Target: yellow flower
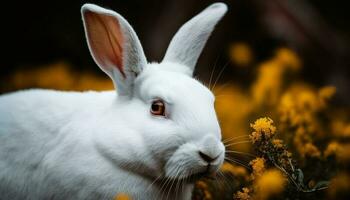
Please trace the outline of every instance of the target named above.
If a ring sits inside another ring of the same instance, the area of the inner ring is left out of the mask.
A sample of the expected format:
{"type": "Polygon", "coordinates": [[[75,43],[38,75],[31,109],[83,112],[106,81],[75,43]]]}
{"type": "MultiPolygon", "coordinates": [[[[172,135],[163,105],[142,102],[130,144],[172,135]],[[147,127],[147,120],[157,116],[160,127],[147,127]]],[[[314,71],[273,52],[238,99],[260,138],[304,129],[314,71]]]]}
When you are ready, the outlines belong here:
{"type": "Polygon", "coordinates": [[[300,126],[305,124],[311,127],[316,127],[316,121],[315,113],[319,112],[323,108],[324,108],[316,91],[309,87],[305,85],[300,85],[296,84],[289,88],[282,96],[280,102],[278,106],[278,113],[279,111],[281,121],[290,124],[290,126],[300,126]]]}
{"type": "Polygon", "coordinates": [[[243,192],[239,191],[234,195],[234,199],[239,200],[250,200],[251,198],[250,194],[249,196],[250,191],[249,188],[245,187],[241,189],[243,190],[241,191],[243,192]]]}
{"type": "Polygon", "coordinates": [[[309,91],[305,90],[306,91],[301,91],[299,95],[298,94],[298,98],[297,102],[299,103],[299,108],[309,109],[314,110],[316,110],[318,105],[318,98],[313,91],[309,91]]]}
{"type": "Polygon", "coordinates": [[[255,158],[254,160],[250,161],[249,165],[252,167],[253,171],[251,175],[251,177],[253,180],[259,177],[263,174],[266,169],[265,164],[266,162],[264,158],[255,158]]]}
{"type": "Polygon", "coordinates": [[[273,123],[272,119],[268,118],[264,117],[266,118],[260,118],[250,125],[255,131],[250,135],[250,139],[251,138],[253,143],[255,143],[261,141],[263,138],[267,140],[273,137],[276,131],[276,127],[271,124],[273,123]]]}
{"type": "Polygon", "coordinates": [[[314,144],[310,143],[306,143],[302,148],[301,154],[304,158],[306,156],[313,157],[320,157],[321,153],[319,150],[314,144]]]}
{"type": "Polygon", "coordinates": [[[333,97],[336,92],[336,88],[333,86],[328,86],[321,88],[319,91],[319,97],[323,100],[328,100],[333,97]]]}
{"type": "Polygon", "coordinates": [[[334,120],[331,125],[332,132],[335,136],[345,138],[349,138],[350,136],[350,123],[345,123],[344,121],[334,120]]]}
{"type": "Polygon", "coordinates": [[[341,148],[339,143],[337,142],[332,142],[330,143],[329,143],[325,151],[324,152],[324,156],[327,157],[332,155],[336,155],[336,154],[339,150],[341,148]]]}
{"type": "Polygon", "coordinates": [[[299,70],[301,67],[301,61],[297,54],[293,51],[287,48],[281,48],[276,51],[276,54],[275,58],[279,60],[282,64],[288,68],[292,69],[293,70],[299,70]]]}
{"type": "Polygon", "coordinates": [[[278,149],[280,149],[284,147],[283,141],[279,139],[273,139],[272,142],[273,146],[278,149]]]}
{"type": "Polygon", "coordinates": [[[282,84],[283,82],[282,77],[284,72],[284,68],[280,65],[280,63],[275,60],[270,60],[261,64],[258,69],[258,76],[254,83],[252,84],[251,89],[252,96],[255,104],[258,105],[264,104],[269,105],[274,105],[278,101],[281,91],[282,84]]]}
{"type": "Polygon", "coordinates": [[[333,155],[335,155],[338,161],[343,163],[348,162],[350,161],[350,144],[346,143],[345,144],[341,144],[337,142],[332,142],[330,143],[329,143],[325,151],[324,152],[324,156],[327,157],[333,155]]]}
{"type": "Polygon", "coordinates": [[[287,182],[286,178],[285,178],[279,170],[273,169],[265,172],[262,176],[257,179],[255,186],[255,191],[256,199],[264,200],[281,193],[284,189],[287,182]]]}

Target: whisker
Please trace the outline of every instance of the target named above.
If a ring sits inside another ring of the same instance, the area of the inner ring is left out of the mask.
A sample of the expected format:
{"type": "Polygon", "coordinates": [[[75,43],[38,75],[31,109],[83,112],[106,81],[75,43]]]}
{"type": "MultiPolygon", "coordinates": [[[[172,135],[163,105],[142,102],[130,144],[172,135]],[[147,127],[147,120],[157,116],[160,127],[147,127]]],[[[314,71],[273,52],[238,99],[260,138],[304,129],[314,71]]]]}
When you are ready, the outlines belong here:
{"type": "Polygon", "coordinates": [[[216,59],[213,69],[212,69],[209,81],[209,88],[211,88],[212,79],[216,68],[219,57],[219,55],[216,59]]]}
{"type": "Polygon", "coordinates": [[[226,156],[225,160],[228,161],[232,162],[236,164],[238,164],[250,170],[252,169],[249,165],[245,163],[240,161],[241,160],[231,158],[227,158],[226,156]]]}
{"type": "Polygon", "coordinates": [[[171,184],[167,194],[166,199],[168,199],[168,196],[171,192],[172,187],[174,183],[175,182],[177,177],[178,177],[178,175],[180,172],[179,168],[181,167],[177,167],[176,170],[175,177],[174,175],[175,179],[174,177],[173,180],[172,179],[171,184]]]}
{"type": "Polygon", "coordinates": [[[164,195],[166,191],[165,187],[166,189],[165,184],[168,180],[168,179],[165,180],[167,181],[163,183],[161,189],[161,198],[159,199],[163,199],[163,195],[164,195]],[[164,187],[164,188],[163,189],[163,187],[164,187]]]}
{"type": "Polygon", "coordinates": [[[248,169],[249,170],[251,170],[251,167],[250,167],[246,164],[243,163],[238,160],[231,158],[227,158],[226,156],[225,160],[238,164],[248,169]]]}
{"type": "Polygon", "coordinates": [[[231,153],[235,153],[249,156],[254,158],[258,157],[255,155],[250,153],[237,151],[231,150],[226,150],[226,152],[231,153]]]}
{"type": "Polygon", "coordinates": [[[214,89],[222,74],[227,66],[228,66],[229,62],[228,60],[222,69],[221,69],[216,79],[215,80],[215,81],[212,88],[211,89],[211,90],[215,90],[214,89]]]}
{"type": "MultiPolygon", "coordinates": [[[[187,183],[187,182],[189,178],[189,176],[186,176],[184,179],[185,182],[183,183],[187,183]]],[[[184,188],[186,187],[182,187],[182,193],[184,193],[184,188]]],[[[190,168],[189,174],[193,173],[192,172],[192,171],[190,168]]]]}
{"type": "Polygon", "coordinates": [[[238,136],[227,138],[221,142],[226,143],[233,140],[242,138],[249,137],[249,135],[241,135],[239,136],[238,136]]]}
{"type": "Polygon", "coordinates": [[[221,176],[222,180],[221,178],[222,182],[222,186],[225,188],[230,188],[230,183],[225,176],[226,175],[222,172],[220,171],[217,173],[221,176]]]}
{"type": "Polygon", "coordinates": [[[229,144],[223,146],[227,147],[232,146],[239,144],[248,143],[252,142],[250,141],[252,140],[244,140],[246,141],[242,141],[229,144]]]}
{"type": "Polygon", "coordinates": [[[224,186],[223,182],[221,178],[221,173],[222,172],[218,171],[216,177],[215,175],[215,180],[217,184],[218,184],[220,188],[223,188],[224,186]]]}
{"type": "Polygon", "coordinates": [[[165,191],[165,189],[163,193],[163,188],[168,180],[168,179],[166,176],[164,181],[163,179],[162,182],[160,189],[161,195],[161,199],[163,199],[163,196],[165,191]]]}
{"type": "Polygon", "coordinates": [[[181,181],[183,181],[181,179],[176,181],[175,192],[175,199],[178,199],[178,193],[179,185],[181,185],[181,181]]]}
{"type": "MultiPolygon", "coordinates": [[[[218,177],[218,175],[217,175],[214,176],[215,182],[219,184],[218,177]]],[[[217,174],[220,172],[218,170],[217,174]]]]}
{"type": "MultiPolygon", "coordinates": [[[[184,194],[184,190],[187,182],[188,182],[189,176],[186,176],[184,179],[184,185],[182,187],[182,194],[184,194]]],[[[190,168],[189,174],[192,174],[193,170],[191,169],[190,168]]]]}
{"type": "MultiPolygon", "coordinates": [[[[232,178],[230,179],[235,179],[236,177],[231,173],[223,173],[222,171],[222,173],[227,179],[232,178]],[[227,178],[227,176],[228,176],[228,177],[227,178]]],[[[231,185],[228,186],[231,187],[231,185]]]]}
{"type": "Polygon", "coordinates": [[[148,191],[155,182],[156,184],[157,179],[158,181],[159,179],[162,175],[161,173],[158,177],[157,175],[157,178],[146,188],[145,193],[148,192],[148,191]]]}
{"type": "MultiPolygon", "coordinates": [[[[160,190],[162,194],[161,197],[162,200],[163,198],[163,196],[165,193],[169,183],[171,180],[171,178],[165,177],[166,179],[162,184],[160,190]],[[163,190],[163,186],[164,188],[164,193],[163,190]]],[[[172,170],[171,168],[170,174],[171,174],[178,168],[173,168],[172,170]]]]}
{"type": "Polygon", "coordinates": [[[174,178],[173,180],[172,178],[169,184],[169,188],[166,196],[166,199],[168,199],[169,195],[172,191],[171,192],[174,181],[175,182],[174,178]]]}
{"type": "MultiPolygon", "coordinates": [[[[181,179],[177,179],[176,182],[174,190],[175,188],[175,199],[178,199],[178,188],[180,183],[181,185],[180,181],[181,183],[181,179]]],[[[180,169],[179,172],[177,176],[178,177],[182,176],[181,175],[180,169]]]]}

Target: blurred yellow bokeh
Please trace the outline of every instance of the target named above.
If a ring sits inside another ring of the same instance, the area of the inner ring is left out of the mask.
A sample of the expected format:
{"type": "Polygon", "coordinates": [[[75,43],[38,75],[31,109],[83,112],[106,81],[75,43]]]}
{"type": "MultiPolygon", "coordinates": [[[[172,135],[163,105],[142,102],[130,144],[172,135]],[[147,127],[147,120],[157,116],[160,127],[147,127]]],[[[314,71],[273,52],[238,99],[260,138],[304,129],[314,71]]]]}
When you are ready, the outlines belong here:
{"type": "Polygon", "coordinates": [[[238,43],[233,43],[229,48],[229,55],[232,62],[233,63],[240,67],[244,67],[247,66],[253,62],[253,53],[249,45],[245,43],[241,42],[236,42],[238,43]]]}

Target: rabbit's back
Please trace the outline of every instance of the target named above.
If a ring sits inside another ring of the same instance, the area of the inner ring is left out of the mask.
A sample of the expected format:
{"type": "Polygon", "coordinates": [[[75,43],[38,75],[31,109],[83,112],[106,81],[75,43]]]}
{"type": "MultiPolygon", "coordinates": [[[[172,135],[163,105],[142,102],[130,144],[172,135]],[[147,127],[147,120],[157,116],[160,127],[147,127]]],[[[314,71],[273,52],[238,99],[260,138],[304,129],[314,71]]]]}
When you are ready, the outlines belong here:
{"type": "MultiPolygon", "coordinates": [[[[4,95],[0,96],[0,199],[34,199],[30,196],[40,199],[90,199],[88,198],[106,199],[95,191],[95,195],[91,195],[90,191],[97,190],[95,185],[90,185],[89,179],[93,179],[98,182],[96,178],[90,178],[99,175],[89,171],[90,177],[79,174],[90,169],[83,167],[78,159],[83,157],[81,154],[89,155],[90,162],[99,162],[99,158],[93,151],[90,144],[87,143],[88,136],[79,138],[72,133],[79,132],[73,128],[76,124],[77,118],[87,115],[85,106],[89,105],[89,112],[91,112],[91,102],[107,101],[110,92],[101,93],[93,92],[63,92],[47,90],[27,90],[4,95]],[[67,173],[71,177],[64,177],[67,173]],[[80,191],[83,188],[88,191],[80,191]],[[81,187],[85,183],[85,187],[81,187]]],[[[108,191],[103,192],[108,196],[108,191]]],[[[83,162],[88,162],[86,158],[83,162]]]]}
{"type": "Polygon", "coordinates": [[[95,102],[96,104],[103,99],[107,99],[109,92],[105,94],[96,92],[63,92],[51,90],[31,89],[33,90],[28,90],[11,93],[0,96],[0,139],[1,137],[0,143],[4,142],[4,138],[11,138],[16,139],[16,144],[21,140],[28,140],[23,144],[30,145],[33,141],[36,145],[41,142],[46,143],[48,138],[50,141],[55,135],[59,133],[60,129],[88,112],[88,111],[93,113],[95,108],[91,106],[91,102],[95,102]]]}

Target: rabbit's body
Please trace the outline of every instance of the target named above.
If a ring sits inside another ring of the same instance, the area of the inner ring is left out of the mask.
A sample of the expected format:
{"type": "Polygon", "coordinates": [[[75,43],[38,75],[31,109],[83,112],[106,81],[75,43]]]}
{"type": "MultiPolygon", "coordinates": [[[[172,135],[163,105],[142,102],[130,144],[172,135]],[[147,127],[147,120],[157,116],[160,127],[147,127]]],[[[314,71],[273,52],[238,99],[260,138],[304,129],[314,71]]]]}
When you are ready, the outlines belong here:
{"type": "MultiPolygon", "coordinates": [[[[152,199],[161,194],[151,178],[125,168],[131,166],[120,166],[106,156],[103,148],[99,149],[97,141],[101,138],[114,136],[113,144],[118,151],[127,159],[137,156],[147,159],[148,155],[138,155],[139,152],[148,152],[140,150],[144,147],[141,137],[132,133],[115,131],[131,129],[126,127],[135,125],[124,122],[126,116],[118,117],[118,109],[115,91],[103,92],[65,92],[45,90],[29,90],[9,94],[0,97],[0,181],[0,199],[111,199],[119,192],[127,193],[137,199],[152,199]],[[105,126],[101,118],[106,119],[106,116],[111,116],[115,122],[112,132],[108,133],[108,129],[101,130],[100,126],[105,126]],[[35,118],[33,113],[35,109],[35,118]],[[135,143],[137,140],[140,144],[135,143]]],[[[177,193],[177,198],[188,199],[190,191],[181,194],[177,193]],[[185,193],[188,197],[181,196],[185,193]]],[[[172,199],[176,195],[171,193],[162,195],[172,199]]],[[[126,160],[125,164],[142,166],[142,163],[129,163],[126,160]]],[[[183,191],[192,189],[190,185],[183,191]]]]}
{"type": "Polygon", "coordinates": [[[215,98],[211,91],[198,81],[191,77],[198,57],[215,25],[227,10],[226,6],[220,2],[209,7],[181,27],[171,42],[163,61],[159,63],[147,63],[140,43],[134,31],[124,18],[117,13],[88,3],[81,8],[86,35],[90,51],[95,61],[102,70],[108,74],[118,88],[118,92],[64,92],[45,90],[31,90],[17,92],[0,96],[0,200],[28,199],[33,200],[62,200],[111,199],[119,193],[126,193],[136,200],[159,199],[177,199],[186,200],[190,199],[194,179],[217,171],[224,161],[225,148],[221,141],[220,129],[214,107],[215,98]]]}

